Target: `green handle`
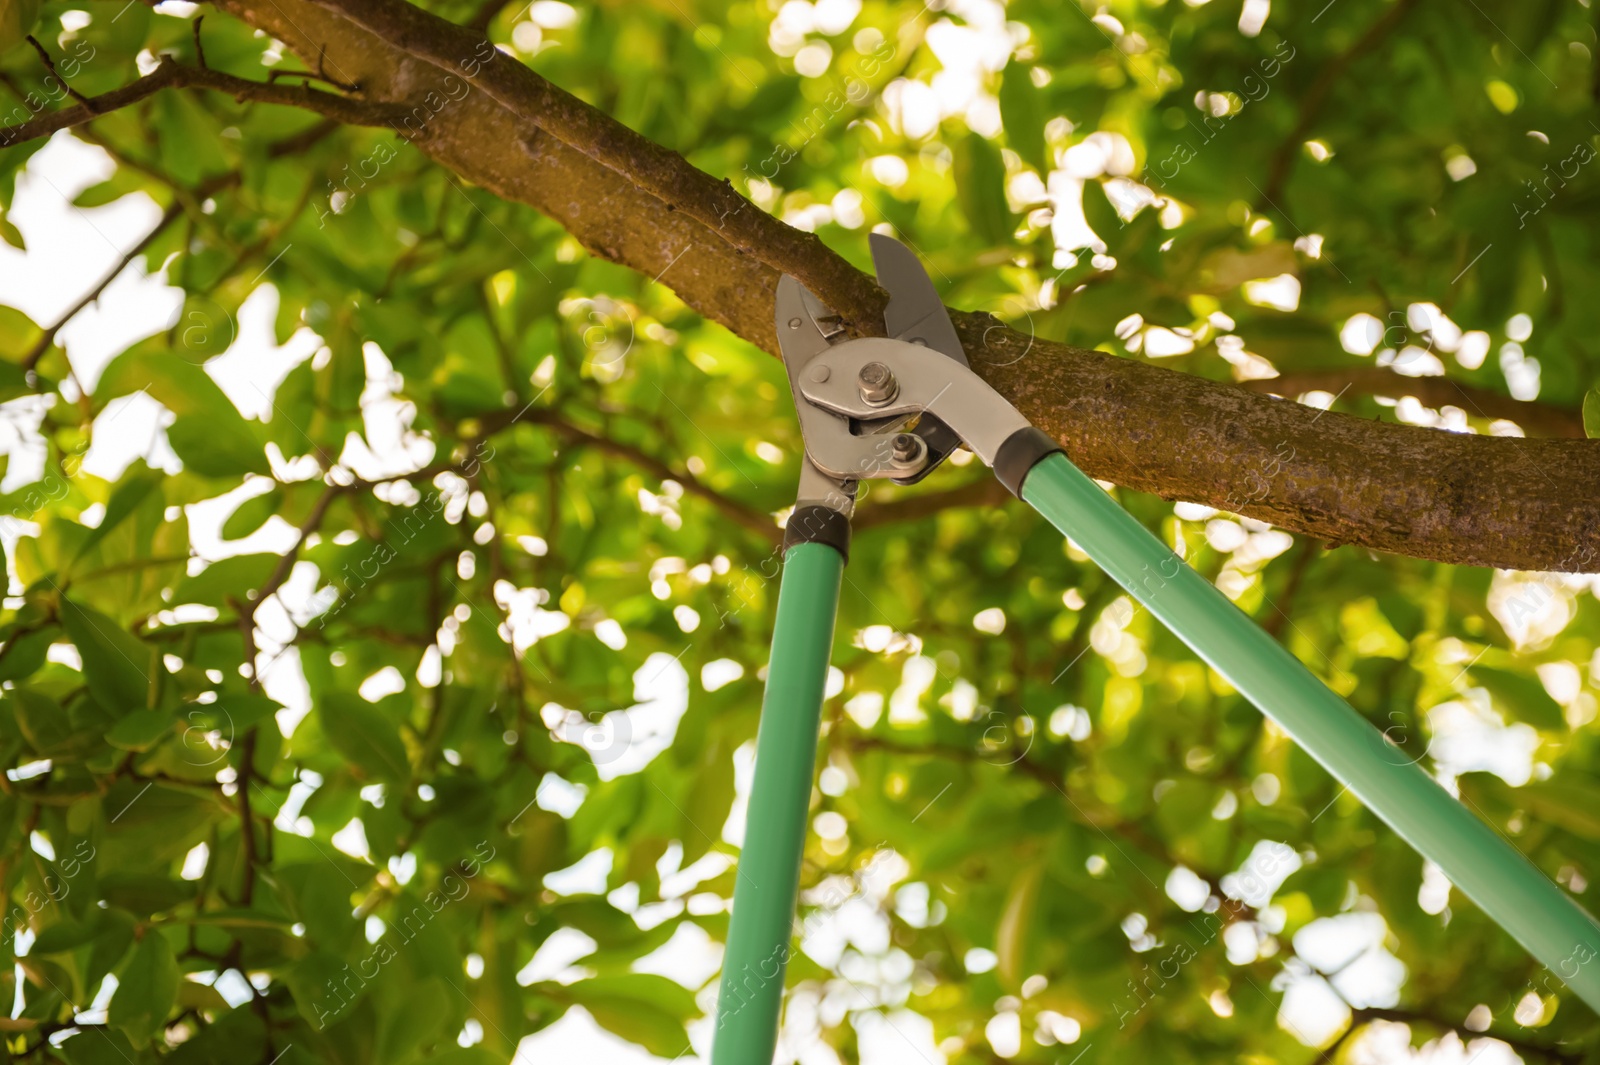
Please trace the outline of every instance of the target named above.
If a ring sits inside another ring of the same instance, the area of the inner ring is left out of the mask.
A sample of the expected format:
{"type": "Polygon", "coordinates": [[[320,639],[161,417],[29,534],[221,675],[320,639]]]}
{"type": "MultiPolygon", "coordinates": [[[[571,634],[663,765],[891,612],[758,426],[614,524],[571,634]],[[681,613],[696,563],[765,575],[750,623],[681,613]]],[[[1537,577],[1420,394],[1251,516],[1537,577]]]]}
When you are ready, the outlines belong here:
{"type": "Polygon", "coordinates": [[[844,561],[836,548],[816,542],[795,544],[786,554],[757,741],[757,750],[744,841],[738,865],[729,933],[718,999],[712,1061],[716,1065],[770,1065],[775,1054],[786,965],[788,960],[818,742],[820,723],[844,561]]]}
{"type": "Polygon", "coordinates": [[[1600,963],[1600,925],[1483,821],[1473,815],[1215,588],[1150,533],[1059,452],[1036,464],[1023,481],[1022,498],[1083,550],[1213,668],[1273,720],[1409,844],[1440,867],[1450,881],[1592,1007],[1600,1012],[1600,963]]]}

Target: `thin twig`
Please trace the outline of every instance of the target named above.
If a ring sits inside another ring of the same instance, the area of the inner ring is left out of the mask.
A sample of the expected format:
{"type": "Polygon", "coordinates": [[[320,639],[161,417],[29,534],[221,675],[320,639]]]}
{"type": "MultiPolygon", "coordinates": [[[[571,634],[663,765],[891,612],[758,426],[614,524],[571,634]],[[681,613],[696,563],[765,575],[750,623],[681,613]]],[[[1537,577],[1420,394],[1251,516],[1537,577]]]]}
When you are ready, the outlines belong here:
{"type": "Polygon", "coordinates": [[[199,68],[208,70],[208,65],[205,57],[201,35],[201,26],[205,16],[201,14],[194,19],[192,25],[193,37],[196,55],[196,61],[199,68]]]}
{"type": "Polygon", "coordinates": [[[671,480],[682,485],[686,493],[710,503],[733,521],[775,545],[782,541],[782,533],[771,515],[724,495],[687,472],[674,469],[658,458],[632,445],[586,429],[568,420],[554,411],[541,409],[525,409],[514,415],[509,411],[504,418],[488,422],[485,431],[496,432],[515,422],[542,425],[553,429],[573,443],[593,447],[625,459],[662,481],[671,480]]]}
{"type": "Polygon", "coordinates": [[[118,277],[136,257],[142,254],[183,211],[181,205],[175,202],[166,210],[153,228],[137,243],[115,262],[94,286],[78,301],[64,312],[51,326],[47,327],[23,359],[21,364],[24,371],[33,371],[40,360],[53,344],[60,330],[88,306],[99,298],[112,281],[118,277]]]}
{"type": "Polygon", "coordinates": [[[1290,621],[1295,600],[1307,571],[1313,559],[1323,553],[1324,545],[1314,540],[1307,540],[1294,562],[1283,590],[1276,602],[1268,602],[1274,612],[1261,621],[1262,628],[1276,639],[1281,639],[1283,626],[1290,621]]]}
{"type": "Polygon", "coordinates": [[[963,508],[993,509],[1001,506],[1013,496],[997,479],[985,477],[941,492],[924,492],[860,508],[852,524],[857,532],[891,523],[920,520],[952,509],[963,508]]]}
{"type": "Polygon", "coordinates": [[[89,100],[81,94],[57,71],[53,61],[45,48],[33,35],[29,34],[25,39],[34,48],[50,75],[56,78],[61,84],[66,93],[85,107],[93,107],[89,100]]]}
{"type": "Polygon", "coordinates": [[[1269,165],[1261,206],[1271,204],[1282,197],[1283,188],[1311,129],[1320,116],[1335,84],[1356,60],[1375,49],[1398,25],[1416,4],[1416,0],[1396,0],[1353,45],[1321,66],[1318,76],[1303,98],[1300,113],[1295,126],[1279,145],[1269,165]]]}
{"type": "MultiPolygon", "coordinates": [[[[237,780],[237,794],[242,835],[243,864],[240,903],[248,907],[252,902],[257,869],[260,859],[256,837],[250,792],[254,780],[257,726],[253,725],[245,730],[240,746],[240,761],[237,780]]],[[[262,599],[259,595],[247,610],[238,600],[231,600],[237,616],[243,648],[243,657],[249,669],[249,687],[254,692],[262,692],[262,686],[259,674],[259,654],[254,631],[254,614],[262,599]]],[[[271,833],[270,822],[266,830],[271,833]]]]}
{"type": "Polygon", "coordinates": [[[0,129],[0,147],[11,146],[91,121],[97,116],[133,104],[167,88],[193,87],[228,93],[241,102],[261,102],[307,109],[345,124],[397,129],[410,110],[402,105],[361,101],[301,86],[288,86],[248,80],[207,68],[184,66],[167,55],[154,71],[132,83],[72,106],[0,129]]]}
{"type": "Polygon", "coordinates": [[[281,78],[296,78],[301,79],[301,87],[306,87],[306,81],[320,81],[335,87],[352,91],[342,82],[320,73],[310,71],[279,69],[274,69],[268,72],[267,83],[275,83],[281,78]]]}

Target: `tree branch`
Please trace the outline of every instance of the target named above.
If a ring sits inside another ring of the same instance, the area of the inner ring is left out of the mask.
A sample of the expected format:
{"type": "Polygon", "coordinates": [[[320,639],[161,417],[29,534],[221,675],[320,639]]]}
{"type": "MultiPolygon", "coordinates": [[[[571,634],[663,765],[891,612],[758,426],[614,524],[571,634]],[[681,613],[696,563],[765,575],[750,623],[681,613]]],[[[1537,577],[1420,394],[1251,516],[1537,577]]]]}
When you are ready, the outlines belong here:
{"type": "Polygon", "coordinates": [[[24,357],[20,365],[26,371],[33,371],[42,357],[51,347],[60,331],[89,305],[97,300],[108,286],[183,212],[182,203],[174,202],[165,211],[151,230],[113,264],[83,297],[61,314],[53,324],[45,328],[37,341],[24,357]]]}
{"type": "Polygon", "coordinates": [[[935,492],[924,491],[886,502],[870,504],[859,509],[852,523],[857,532],[895,522],[920,520],[950,509],[967,507],[988,508],[1000,507],[1013,496],[998,480],[988,477],[943,491],[935,492]]]}
{"type": "Polygon", "coordinates": [[[1409,377],[1375,365],[1338,369],[1291,372],[1276,378],[1246,381],[1243,388],[1291,399],[1315,390],[1339,394],[1345,391],[1398,398],[1410,395],[1434,410],[1451,404],[1485,419],[1513,420],[1530,435],[1576,439],[1586,439],[1580,411],[1537,402],[1522,401],[1480,387],[1464,384],[1443,376],[1409,377]]]}
{"type": "Polygon", "coordinates": [[[1575,1065],[1584,1060],[1584,1055],[1577,1051],[1567,1051],[1555,1046],[1544,1045],[1489,1031],[1474,1031],[1461,1024],[1453,1023],[1413,1010],[1369,1007],[1353,1010],[1349,1026],[1320,1056],[1317,1062],[1331,1062],[1339,1048],[1361,1028],[1372,1021],[1383,1020],[1407,1024],[1420,1024],[1455,1033],[1465,1042],[1481,1038],[1491,1038],[1507,1044],[1520,1055],[1535,1055],[1559,1065],[1575,1065]]]}
{"type": "MultiPolygon", "coordinates": [[[[536,409],[524,411],[508,420],[548,427],[577,444],[594,448],[624,459],[662,481],[671,480],[683,486],[684,491],[709,503],[728,518],[775,546],[782,542],[782,532],[771,515],[724,495],[685,471],[676,470],[651,454],[624,442],[584,429],[551,410],[536,409]]],[[[486,426],[486,432],[496,431],[504,426],[486,426]]]]}
{"type": "Polygon", "coordinates": [[[149,74],[125,86],[62,109],[0,129],[0,147],[12,146],[90,121],[106,113],[136,103],[165,89],[193,87],[228,93],[239,101],[261,102],[307,109],[344,124],[395,128],[410,110],[398,105],[362,101],[308,88],[251,81],[207,68],[183,66],[169,56],[164,56],[159,66],[149,74]]]}
{"type": "MultiPolygon", "coordinates": [[[[899,760],[907,758],[941,758],[973,765],[986,764],[1001,772],[1018,772],[1057,793],[1071,808],[1070,820],[1099,832],[1115,847],[1123,859],[1132,862],[1132,856],[1112,838],[1113,833],[1152,866],[1169,869],[1186,863],[1168,851],[1167,846],[1138,823],[1115,817],[1097,817],[1078,804],[1067,791],[1063,773],[1020,756],[1010,762],[990,760],[976,747],[901,744],[886,738],[849,729],[838,729],[829,734],[830,747],[858,755],[865,752],[884,752],[899,760]]],[[[1210,893],[1230,908],[1229,918],[1250,920],[1256,915],[1256,910],[1239,900],[1230,899],[1221,886],[1221,877],[1201,870],[1194,873],[1207,883],[1210,893]]]]}
{"type": "MultiPolygon", "coordinates": [[[[1264,397],[1240,388],[1016,333],[987,315],[952,314],[975,370],[1035,424],[1061,441],[1074,461],[1093,477],[1162,496],[1220,507],[1249,496],[1243,514],[1315,537],[1438,561],[1533,570],[1600,569],[1600,503],[1590,489],[1600,478],[1600,446],[1584,441],[1496,438],[1369,421],[1264,397]]],[[[687,306],[776,355],[772,304],[779,270],[802,279],[822,299],[839,310],[881,297],[874,282],[814,239],[753,208],[735,212],[741,241],[759,236],[760,258],[745,253],[716,222],[727,196],[705,193],[706,174],[645,194],[634,180],[546,132],[528,109],[556,95],[530,87],[533,75],[505,56],[484,63],[514,106],[505,106],[488,91],[465,94],[417,145],[444,167],[509,201],[529,204],[554,219],[594,254],[654,278],[671,265],[670,285],[687,306]],[[661,195],[682,209],[663,211],[661,195]]],[[[360,83],[367,98],[395,103],[423,96],[443,78],[429,52],[451,64],[476,53],[453,49],[477,35],[409,7],[393,26],[381,20],[395,5],[339,0],[340,8],[372,9],[376,35],[307,0],[216,0],[223,9],[278,38],[304,58],[322,52],[360,83]]],[[[625,166],[629,137],[622,145],[610,140],[611,163],[625,166]]],[[[596,113],[583,121],[608,136],[616,126],[596,113]]],[[[584,106],[561,93],[565,107],[584,106]]]]}
{"type": "Polygon", "coordinates": [[[421,59],[450,74],[460,74],[513,114],[616,173],[672,211],[682,211],[715,233],[739,254],[791,273],[814,292],[829,292],[833,308],[856,333],[882,334],[882,296],[875,282],[859,273],[812,234],[778,224],[723,180],[719,181],[690,164],[681,154],[651,141],[552,83],[492,46],[480,30],[457,25],[402,0],[312,0],[406,54],[421,59]]]}
{"type": "Polygon", "coordinates": [[[48,73],[59,81],[66,93],[81,104],[92,108],[91,102],[86,98],[65,79],[59,74],[51,57],[46,49],[33,35],[29,34],[25,39],[34,49],[48,73]]]}
{"type": "Polygon", "coordinates": [[[1323,545],[1313,541],[1307,541],[1303,545],[1290,570],[1286,583],[1276,602],[1266,600],[1273,611],[1260,622],[1263,629],[1275,639],[1281,640],[1284,625],[1291,622],[1295,599],[1311,563],[1323,553],[1323,545]]]}
{"type": "Polygon", "coordinates": [[[508,6],[509,0],[483,0],[473,14],[464,25],[468,28],[484,34],[490,25],[502,10],[508,6]]]}

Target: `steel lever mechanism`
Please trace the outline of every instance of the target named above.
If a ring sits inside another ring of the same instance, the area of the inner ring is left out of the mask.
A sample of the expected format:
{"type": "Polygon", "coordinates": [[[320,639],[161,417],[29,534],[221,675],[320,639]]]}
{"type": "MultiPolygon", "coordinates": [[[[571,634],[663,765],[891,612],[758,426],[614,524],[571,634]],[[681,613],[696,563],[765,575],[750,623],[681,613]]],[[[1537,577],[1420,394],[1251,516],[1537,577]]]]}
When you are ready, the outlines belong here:
{"type": "MultiPolygon", "coordinates": [[[[907,418],[917,415],[935,415],[992,468],[1007,437],[1031,424],[965,364],[941,357],[921,346],[886,338],[864,338],[841,343],[816,356],[799,385],[805,404],[847,418],[862,418],[870,412],[907,418]],[[884,367],[898,385],[894,399],[877,406],[863,396],[859,381],[868,367],[884,367]]],[[[882,447],[870,447],[871,437],[848,437],[849,443],[832,433],[824,434],[811,458],[821,469],[862,479],[885,475],[873,465],[882,462],[882,447]],[[868,462],[857,457],[862,449],[869,452],[868,462]],[[853,462],[857,464],[848,471],[839,466],[853,462]]]]}

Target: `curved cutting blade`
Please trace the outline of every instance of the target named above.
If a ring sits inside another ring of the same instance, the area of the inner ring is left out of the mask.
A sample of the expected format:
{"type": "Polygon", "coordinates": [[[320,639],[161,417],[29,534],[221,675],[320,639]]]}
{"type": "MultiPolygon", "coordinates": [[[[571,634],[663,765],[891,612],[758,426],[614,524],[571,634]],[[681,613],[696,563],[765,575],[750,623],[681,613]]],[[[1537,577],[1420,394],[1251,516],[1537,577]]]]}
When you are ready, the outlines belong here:
{"type": "Polygon", "coordinates": [[[868,237],[878,283],[889,293],[890,299],[885,311],[885,322],[889,337],[928,346],[965,365],[969,363],[940,296],[916,255],[904,244],[884,234],[873,233],[868,237]]]}
{"type": "MultiPolygon", "coordinates": [[[[965,366],[969,363],[942,300],[916,254],[904,244],[884,234],[874,233],[868,236],[878,282],[891,296],[885,311],[885,323],[889,337],[932,348],[965,366]]],[[[895,483],[912,484],[924,478],[961,444],[959,436],[934,415],[924,415],[913,431],[925,441],[930,459],[915,475],[895,479],[895,483]]],[[[877,431],[880,427],[866,424],[867,431],[877,431]]]]}

